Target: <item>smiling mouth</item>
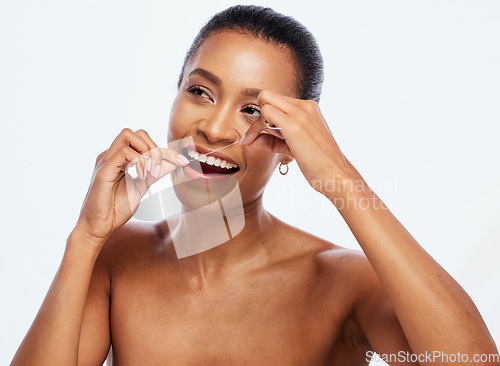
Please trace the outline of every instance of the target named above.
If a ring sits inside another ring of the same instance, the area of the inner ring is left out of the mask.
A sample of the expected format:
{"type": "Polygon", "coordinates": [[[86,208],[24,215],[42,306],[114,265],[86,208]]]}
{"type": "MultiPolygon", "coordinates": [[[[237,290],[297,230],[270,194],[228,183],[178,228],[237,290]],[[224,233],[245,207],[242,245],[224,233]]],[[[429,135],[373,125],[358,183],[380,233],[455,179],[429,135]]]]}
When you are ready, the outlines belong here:
{"type": "Polygon", "coordinates": [[[217,153],[206,155],[202,153],[191,148],[184,148],[182,154],[191,162],[187,166],[194,170],[200,170],[196,167],[199,165],[202,171],[202,175],[230,175],[235,173],[240,170],[239,166],[224,159],[223,159],[216,155],[217,153]]]}

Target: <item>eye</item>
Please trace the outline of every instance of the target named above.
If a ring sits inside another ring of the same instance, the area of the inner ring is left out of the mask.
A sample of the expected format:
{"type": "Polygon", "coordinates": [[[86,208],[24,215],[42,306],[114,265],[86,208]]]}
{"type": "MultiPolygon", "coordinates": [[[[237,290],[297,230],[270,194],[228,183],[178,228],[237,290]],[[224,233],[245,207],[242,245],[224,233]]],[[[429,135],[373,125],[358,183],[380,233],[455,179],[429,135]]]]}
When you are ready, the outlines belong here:
{"type": "Polygon", "coordinates": [[[244,108],[243,111],[244,112],[252,116],[253,117],[259,117],[261,116],[260,111],[259,109],[255,107],[248,106],[244,108]]]}
{"type": "Polygon", "coordinates": [[[207,92],[200,87],[198,86],[192,86],[187,89],[188,92],[200,97],[208,99],[212,99],[211,98],[207,92]]]}

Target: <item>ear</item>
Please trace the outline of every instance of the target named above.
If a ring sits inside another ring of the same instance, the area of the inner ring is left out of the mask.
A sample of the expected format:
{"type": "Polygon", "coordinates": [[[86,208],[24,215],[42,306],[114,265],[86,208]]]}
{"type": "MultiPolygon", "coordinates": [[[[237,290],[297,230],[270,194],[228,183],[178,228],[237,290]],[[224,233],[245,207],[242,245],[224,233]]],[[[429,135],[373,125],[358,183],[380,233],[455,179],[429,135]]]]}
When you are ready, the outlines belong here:
{"type": "Polygon", "coordinates": [[[294,161],[294,158],[288,155],[282,155],[282,159],[281,157],[280,161],[282,164],[286,164],[290,163],[294,161]]]}

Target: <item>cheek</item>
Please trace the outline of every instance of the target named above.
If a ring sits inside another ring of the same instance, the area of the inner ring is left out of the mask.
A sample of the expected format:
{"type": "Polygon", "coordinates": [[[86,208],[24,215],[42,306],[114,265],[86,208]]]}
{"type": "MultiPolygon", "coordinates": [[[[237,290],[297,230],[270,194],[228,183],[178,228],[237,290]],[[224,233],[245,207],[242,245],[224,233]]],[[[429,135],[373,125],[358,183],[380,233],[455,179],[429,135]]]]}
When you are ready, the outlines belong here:
{"type": "Polygon", "coordinates": [[[259,151],[248,147],[246,156],[248,167],[252,175],[256,176],[260,176],[266,180],[268,179],[268,176],[272,175],[279,158],[279,154],[274,154],[267,152],[259,151]]]}
{"type": "MultiPolygon", "coordinates": [[[[260,152],[256,151],[249,156],[251,152],[246,153],[247,164],[247,168],[244,173],[244,176],[239,179],[240,188],[245,202],[250,202],[262,194],[273,173],[279,158],[279,154],[271,154],[264,152],[260,152]]],[[[247,149],[251,149],[248,146],[247,149]]]]}
{"type": "Polygon", "coordinates": [[[171,110],[169,119],[168,134],[168,140],[171,141],[177,140],[186,136],[194,128],[192,127],[196,125],[196,121],[200,118],[196,116],[196,108],[189,107],[188,103],[182,101],[181,97],[179,95],[174,101],[171,110]]]}

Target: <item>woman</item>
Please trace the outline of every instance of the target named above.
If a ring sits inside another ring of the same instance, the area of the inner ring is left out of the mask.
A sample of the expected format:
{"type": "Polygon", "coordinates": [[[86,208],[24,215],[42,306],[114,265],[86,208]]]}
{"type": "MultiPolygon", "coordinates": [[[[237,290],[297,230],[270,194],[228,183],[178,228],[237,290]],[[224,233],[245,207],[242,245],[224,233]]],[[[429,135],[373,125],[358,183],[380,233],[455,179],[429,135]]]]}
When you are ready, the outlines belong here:
{"type": "Polygon", "coordinates": [[[426,354],[438,352],[450,360],[435,359],[436,364],[456,364],[456,355],[466,355],[469,364],[500,365],[498,361],[478,363],[474,356],[499,353],[481,317],[468,295],[416,242],[369,187],[340,150],[318,107],[322,78],[322,62],[314,38],[295,20],[261,7],[236,6],[216,15],[200,32],[186,56],[170,118],[169,142],[192,136],[198,152],[204,154],[239,141],[224,150],[224,157],[235,166],[232,176],[237,179],[244,206],[245,227],[228,242],[209,250],[178,260],[167,225],[163,221],[153,225],[127,222],[132,215],[127,195],[124,170],[129,162],[139,158],[139,171],[147,185],[190,164],[183,155],[168,149],[159,149],[146,132],[124,129],[107,149],[97,157],[95,172],[77,224],[68,238],[62,263],[38,314],[14,358],[12,365],[102,365],[112,342],[114,361],[117,365],[249,364],[264,365],[365,365],[371,350],[386,355],[406,355],[391,364],[432,364],[426,354]],[[325,195],[340,212],[365,253],[348,250],[291,227],[265,211],[262,205],[263,190],[278,164],[283,174],[293,158],[312,188],[325,195]],[[281,129],[269,130],[268,124],[281,129]]]}

